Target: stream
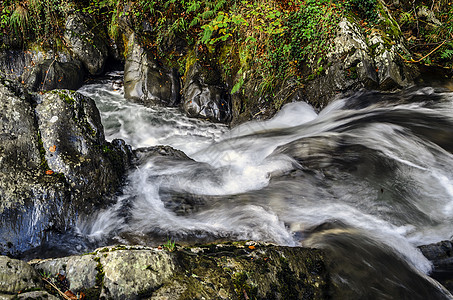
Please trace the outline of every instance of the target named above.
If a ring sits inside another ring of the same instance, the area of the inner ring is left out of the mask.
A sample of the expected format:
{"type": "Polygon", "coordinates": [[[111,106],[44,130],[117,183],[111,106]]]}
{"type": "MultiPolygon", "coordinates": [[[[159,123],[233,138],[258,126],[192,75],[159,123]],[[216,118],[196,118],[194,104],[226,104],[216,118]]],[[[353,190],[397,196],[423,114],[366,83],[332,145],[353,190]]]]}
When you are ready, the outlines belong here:
{"type": "Polygon", "coordinates": [[[157,245],[170,239],[182,243],[189,243],[228,240],[257,240],[288,246],[320,247],[326,251],[338,299],[451,299],[451,295],[428,276],[433,267],[416,246],[453,239],[453,92],[428,87],[411,89],[396,93],[360,92],[348,97],[338,98],[318,113],[309,105],[303,102],[287,104],[276,116],[266,121],[252,121],[231,129],[223,125],[187,117],[176,108],[148,108],[124,100],[121,82],[122,73],[110,73],[106,80],[86,85],[78,91],[95,100],[101,115],[107,140],[122,138],[135,149],[159,145],[168,145],[185,153],[190,159],[177,158],[170,156],[154,156],[141,161],[128,175],[123,191],[112,206],[93,215],[92,219],[80,221],[77,232],[96,244],[119,243],[157,245]]]}

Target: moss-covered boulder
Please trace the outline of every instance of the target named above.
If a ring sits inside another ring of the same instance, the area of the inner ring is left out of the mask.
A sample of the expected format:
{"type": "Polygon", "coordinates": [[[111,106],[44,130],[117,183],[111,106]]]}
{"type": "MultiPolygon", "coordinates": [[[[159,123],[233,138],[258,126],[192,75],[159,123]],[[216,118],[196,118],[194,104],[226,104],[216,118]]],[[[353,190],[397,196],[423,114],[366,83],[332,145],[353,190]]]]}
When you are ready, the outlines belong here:
{"type": "Polygon", "coordinates": [[[267,244],[251,242],[238,242],[206,245],[197,247],[181,247],[170,244],[157,248],[133,247],[127,246],[102,248],[88,255],[54,259],[33,262],[33,268],[51,274],[56,278],[63,273],[69,284],[68,288],[73,292],[94,295],[92,299],[104,298],[111,299],[325,299],[329,297],[329,275],[324,265],[323,253],[319,250],[276,246],[267,244]]]}
{"type": "Polygon", "coordinates": [[[131,157],[131,150],[122,141],[106,142],[104,136],[99,114],[92,100],[74,92],[59,90],[41,95],[31,95],[21,87],[9,81],[0,80],[0,125],[3,129],[0,140],[0,253],[17,254],[40,245],[42,241],[56,233],[63,232],[73,226],[79,217],[92,213],[92,209],[106,204],[119,187],[123,176],[131,157]]]}

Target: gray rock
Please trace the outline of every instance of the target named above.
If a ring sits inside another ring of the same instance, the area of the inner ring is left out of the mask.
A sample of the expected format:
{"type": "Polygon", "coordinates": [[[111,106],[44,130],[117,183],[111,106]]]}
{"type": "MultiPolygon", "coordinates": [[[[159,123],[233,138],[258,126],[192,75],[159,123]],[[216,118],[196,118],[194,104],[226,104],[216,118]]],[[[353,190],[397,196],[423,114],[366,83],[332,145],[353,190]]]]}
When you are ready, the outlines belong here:
{"type": "Polygon", "coordinates": [[[15,294],[29,290],[42,288],[42,282],[37,272],[29,265],[25,262],[18,260],[12,259],[5,256],[0,256],[0,294],[15,294]]]}
{"type": "Polygon", "coordinates": [[[157,289],[174,274],[176,267],[173,256],[169,252],[154,250],[137,250],[133,251],[119,250],[108,254],[106,257],[101,256],[100,263],[102,264],[104,275],[103,287],[101,297],[120,299],[136,299],[157,289]]]}
{"type": "Polygon", "coordinates": [[[56,89],[66,89],[75,90],[79,88],[83,85],[84,78],[85,76],[83,67],[81,63],[77,61],[69,62],[60,62],[53,59],[47,59],[33,68],[31,72],[24,74],[23,79],[24,82],[31,91],[46,91],[56,89]]]}
{"type": "Polygon", "coordinates": [[[326,57],[329,63],[325,73],[311,81],[307,82],[305,90],[305,98],[319,108],[325,107],[335,94],[349,91],[355,91],[363,88],[370,89],[391,90],[397,88],[406,87],[412,84],[415,71],[408,68],[397,53],[409,53],[402,43],[402,35],[397,23],[393,20],[388,11],[384,10],[381,16],[391,23],[396,33],[388,33],[376,30],[370,36],[366,36],[358,25],[346,19],[340,21],[332,50],[326,57]],[[391,37],[392,43],[387,42],[390,34],[399,34],[399,36],[391,37]]]}
{"type": "Polygon", "coordinates": [[[5,80],[0,80],[0,125],[2,130],[0,140],[0,253],[18,254],[41,244],[42,240],[46,240],[54,233],[63,232],[73,226],[78,218],[86,214],[90,214],[95,206],[105,205],[118,188],[132,155],[130,148],[124,142],[118,140],[108,144],[105,140],[99,114],[92,100],[74,92],[58,90],[33,97],[19,86],[5,80]]]}
{"type": "Polygon", "coordinates": [[[194,63],[190,68],[185,78],[183,94],[184,94],[184,110],[188,116],[208,119],[214,122],[220,122],[227,123],[231,121],[232,117],[232,107],[231,98],[226,86],[222,83],[220,78],[216,78],[218,75],[211,73],[219,73],[214,70],[203,70],[203,67],[198,63],[194,63]]]}
{"type": "Polygon", "coordinates": [[[323,253],[319,250],[291,247],[280,247],[256,242],[215,244],[198,247],[175,248],[171,250],[129,246],[110,247],[96,250],[93,254],[87,255],[84,262],[77,268],[77,272],[68,272],[69,265],[73,266],[79,264],[81,257],[58,258],[32,264],[35,268],[55,274],[60,266],[66,265],[66,277],[69,282],[81,282],[79,278],[87,275],[87,289],[93,289],[93,281],[97,282],[96,289],[102,287],[101,293],[89,299],[236,299],[326,299],[329,291],[329,277],[324,265],[323,253]],[[97,273],[93,272],[93,265],[96,265],[97,273]],[[86,263],[86,268],[81,267],[86,263]]]}
{"type": "Polygon", "coordinates": [[[0,75],[10,80],[19,80],[24,72],[31,71],[33,65],[42,60],[42,55],[35,55],[31,52],[19,51],[14,51],[11,50],[0,53],[0,75]]]}
{"type": "Polygon", "coordinates": [[[97,284],[96,279],[98,272],[97,266],[98,262],[95,261],[95,255],[85,255],[81,256],[73,256],[55,259],[50,259],[31,263],[35,269],[43,273],[49,274],[52,276],[59,274],[65,276],[68,281],[70,290],[74,293],[95,289],[97,284]]]}
{"type": "Polygon", "coordinates": [[[100,201],[99,194],[108,194],[118,186],[120,180],[115,171],[115,167],[109,159],[103,153],[110,150],[105,142],[103,128],[98,111],[93,100],[78,93],[64,90],[57,90],[43,94],[42,99],[36,107],[36,113],[40,130],[43,147],[45,151],[45,158],[50,169],[57,173],[64,174],[67,181],[76,192],[93,201],[100,201]]]}
{"type": "Polygon", "coordinates": [[[147,106],[159,105],[164,106],[175,106],[179,105],[181,99],[180,90],[180,80],[177,70],[167,68],[154,59],[152,55],[145,50],[133,33],[130,38],[128,47],[130,50],[126,58],[124,74],[124,87],[125,97],[133,101],[141,103],[147,106]]]}
{"type": "Polygon", "coordinates": [[[21,300],[31,300],[29,299],[38,300],[45,300],[47,299],[52,300],[56,300],[60,299],[56,297],[55,296],[44,291],[34,291],[32,292],[22,293],[19,295],[18,295],[16,299],[21,300]]]}
{"type": "Polygon", "coordinates": [[[74,13],[67,18],[65,26],[64,38],[75,57],[80,60],[91,75],[98,75],[102,73],[104,69],[108,55],[108,44],[106,39],[106,35],[102,30],[102,26],[96,26],[96,25],[93,19],[86,15],[81,13],[74,13]]]}
{"type": "MultiPolygon", "coordinates": [[[[404,67],[397,54],[399,50],[397,45],[386,45],[381,35],[376,32],[369,37],[369,46],[374,49],[374,60],[377,72],[379,87],[382,90],[390,90],[394,88],[398,88],[408,86],[411,81],[407,77],[407,72],[405,72],[404,67]]],[[[408,51],[400,51],[403,53],[408,51]]]]}

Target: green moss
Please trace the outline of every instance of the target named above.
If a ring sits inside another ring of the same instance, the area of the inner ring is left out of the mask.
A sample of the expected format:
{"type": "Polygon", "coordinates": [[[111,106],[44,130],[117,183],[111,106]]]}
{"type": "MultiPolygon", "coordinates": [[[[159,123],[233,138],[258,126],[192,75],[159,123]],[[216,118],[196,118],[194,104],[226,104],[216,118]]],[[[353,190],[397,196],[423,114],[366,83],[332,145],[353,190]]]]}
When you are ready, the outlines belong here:
{"type": "Polygon", "coordinates": [[[65,102],[70,105],[74,105],[75,104],[75,100],[67,95],[66,93],[62,92],[57,92],[59,97],[65,102]]]}
{"type": "Polygon", "coordinates": [[[40,161],[41,159],[40,165],[40,169],[44,172],[48,170],[49,170],[49,168],[47,160],[45,156],[46,155],[46,151],[44,148],[42,139],[40,131],[38,130],[37,132],[38,144],[40,156],[40,161]]]}
{"type": "Polygon", "coordinates": [[[97,263],[97,265],[95,269],[96,269],[98,273],[97,272],[96,279],[96,284],[97,286],[102,288],[104,280],[105,274],[103,268],[103,267],[100,261],[100,257],[95,257],[93,258],[97,263]]]}
{"type": "Polygon", "coordinates": [[[196,55],[194,51],[190,51],[186,56],[185,63],[184,77],[186,77],[188,73],[195,63],[196,63],[197,59],[196,55]]]}
{"type": "Polygon", "coordinates": [[[248,276],[246,272],[240,272],[233,274],[232,279],[232,281],[235,289],[236,295],[238,298],[236,299],[256,299],[258,290],[256,286],[252,286],[252,285],[248,283],[248,276]]]}

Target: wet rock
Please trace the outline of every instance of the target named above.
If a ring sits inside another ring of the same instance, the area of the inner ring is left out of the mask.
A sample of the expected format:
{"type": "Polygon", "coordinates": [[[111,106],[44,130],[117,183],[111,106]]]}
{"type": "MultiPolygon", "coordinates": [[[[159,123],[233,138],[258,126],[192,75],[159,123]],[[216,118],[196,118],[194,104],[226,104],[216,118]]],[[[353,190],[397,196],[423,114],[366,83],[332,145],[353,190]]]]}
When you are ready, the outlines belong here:
{"type": "Polygon", "coordinates": [[[419,247],[425,257],[432,261],[435,267],[435,268],[449,270],[453,271],[453,241],[443,241],[434,244],[424,245],[419,247]]]}
{"type": "Polygon", "coordinates": [[[34,67],[30,74],[26,74],[23,76],[24,82],[31,91],[46,91],[56,89],[66,89],[75,90],[79,88],[83,85],[84,78],[85,76],[83,67],[81,63],[77,61],[69,62],[59,62],[55,60],[48,59],[34,67]]]}
{"type": "MultiPolygon", "coordinates": [[[[85,258],[87,271],[79,267],[78,272],[66,273],[67,282],[80,282],[79,278],[85,277],[89,279],[86,284],[87,289],[98,288],[99,298],[116,299],[285,299],[323,299],[328,297],[329,285],[329,276],[324,266],[323,253],[319,250],[289,247],[280,247],[261,243],[245,242],[233,243],[215,244],[198,247],[179,247],[160,250],[151,248],[123,246],[99,249],[85,258]],[[93,268],[97,269],[97,275],[92,272],[93,268]]],[[[42,262],[33,263],[35,268],[54,274],[57,270],[56,265],[76,266],[81,257],[74,257],[52,259],[42,262]]]]}
{"type": "Polygon", "coordinates": [[[139,165],[143,164],[146,161],[153,157],[169,157],[173,159],[184,160],[192,160],[183,152],[179,150],[173,148],[169,146],[155,146],[151,147],[139,148],[134,151],[134,164],[139,165]]]}
{"type": "Polygon", "coordinates": [[[183,94],[184,94],[184,103],[183,107],[188,116],[193,117],[208,119],[214,122],[218,122],[227,123],[231,121],[232,117],[232,105],[230,95],[226,87],[222,82],[219,75],[221,73],[214,69],[209,70],[198,63],[194,63],[190,68],[185,78],[183,94]]]}
{"type": "Polygon", "coordinates": [[[124,86],[125,98],[141,103],[147,106],[159,105],[164,106],[175,106],[179,105],[181,99],[180,90],[180,79],[177,71],[166,67],[159,62],[139,44],[140,42],[133,33],[130,38],[128,47],[130,50],[126,58],[124,74],[124,86]]]}
{"type": "Polygon", "coordinates": [[[14,51],[11,50],[0,53],[0,75],[7,79],[12,80],[19,80],[24,72],[31,70],[34,64],[38,62],[43,60],[42,54],[40,55],[33,55],[33,52],[19,51],[20,50],[14,51]]]}
{"type": "Polygon", "coordinates": [[[78,89],[83,83],[85,72],[82,65],[79,61],[73,59],[64,53],[60,53],[33,51],[10,51],[0,53],[0,75],[7,79],[20,82],[32,91],[52,90],[57,88],[62,89],[78,89]]]}
{"type": "Polygon", "coordinates": [[[119,186],[132,154],[130,149],[121,141],[110,143],[105,142],[99,114],[92,100],[74,92],[56,90],[45,94],[32,96],[20,86],[5,80],[0,80],[0,125],[2,129],[0,140],[0,253],[18,254],[41,244],[42,240],[48,239],[52,234],[65,231],[73,226],[79,217],[91,213],[94,207],[104,205],[116,191],[119,186]]]}
{"type": "Polygon", "coordinates": [[[76,192],[95,203],[103,202],[99,198],[99,194],[109,194],[118,187],[120,180],[118,175],[125,170],[116,171],[116,167],[106,154],[114,151],[113,147],[105,142],[104,133],[99,113],[93,100],[78,93],[65,90],[57,90],[43,94],[36,108],[36,113],[46,160],[49,168],[54,172],[64,174],[67,181],[76,192]]]}
{"type": "Polygon", "coordinates": [[[102,26],[97,26],[93,19],[87,15],[80,13],[76,13],[69,16],[66,21],[65,27],[64,38],[73,54],[77,59],[81,61],[87,70],[92,75],[100,75],[104,70],[108,55],[108,46],[106,35],[102,30],[102,26]]]}

